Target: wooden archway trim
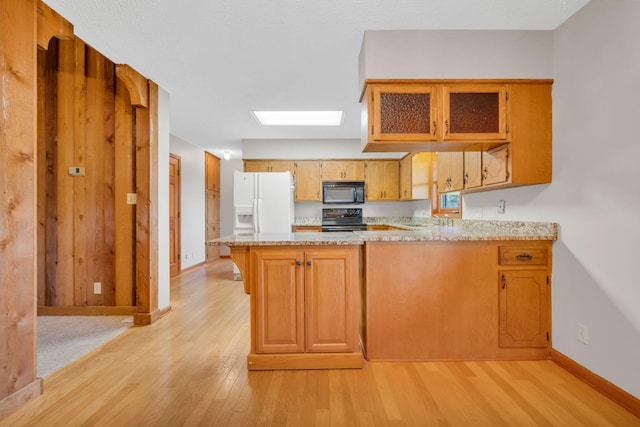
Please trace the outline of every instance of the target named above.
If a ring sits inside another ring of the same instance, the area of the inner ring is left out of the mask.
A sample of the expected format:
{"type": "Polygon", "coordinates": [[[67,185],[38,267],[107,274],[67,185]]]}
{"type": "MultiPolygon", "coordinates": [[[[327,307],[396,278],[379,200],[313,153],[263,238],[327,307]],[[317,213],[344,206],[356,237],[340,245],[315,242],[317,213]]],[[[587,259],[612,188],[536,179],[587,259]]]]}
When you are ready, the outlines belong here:
{"type": "Polygon", "coordinates": [[[38,46],[46,50],[48,50],[50,40],[54,37],[61,39],[71,40],[74,39],[74,28],[72,24],[40,0],[37,3],[37,42],[38,46]]]}
{"type": "Polygon", "coordinates": [[[123,82],[129,92],[132,106],[148,108],[149,104],[148,95],[148,80],[135,70],[128,65],[124,64],[116,64],[116,77],[123,82]]]}

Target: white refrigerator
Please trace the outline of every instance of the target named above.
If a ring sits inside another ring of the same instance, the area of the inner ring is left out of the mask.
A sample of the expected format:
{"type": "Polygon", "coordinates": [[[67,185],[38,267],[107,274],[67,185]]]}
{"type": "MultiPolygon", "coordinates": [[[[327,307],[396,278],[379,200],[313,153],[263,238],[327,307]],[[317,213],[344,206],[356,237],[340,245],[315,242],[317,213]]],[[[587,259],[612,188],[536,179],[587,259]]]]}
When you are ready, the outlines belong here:
{"type": "MultiPolygon", "coordinates": [[[[254,233],[287,232],[292,232],[292,226],[294,222],[294,181],[290,172],[271,172],[267,173],[239,172],[234,172],[233,214],[234,218],[233,229],[233,234],[254,233]]],[[[235,280],[241,280],[240,272],[234,264],[234,276],[235,280]]]]}

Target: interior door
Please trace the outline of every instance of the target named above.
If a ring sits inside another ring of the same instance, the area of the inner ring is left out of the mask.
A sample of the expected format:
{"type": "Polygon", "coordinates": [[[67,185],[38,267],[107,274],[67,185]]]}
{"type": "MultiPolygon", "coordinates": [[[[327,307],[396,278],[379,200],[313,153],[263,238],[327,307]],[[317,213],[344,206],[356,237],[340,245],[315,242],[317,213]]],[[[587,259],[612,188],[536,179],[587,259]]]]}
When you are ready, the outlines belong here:
{"type": "Polygon", "coordinates": [[[172,277],[181,272],[180,227],[180,167],[181,161],[180,157],[170,153],[169,180],[169,227],[170,247],[170,276],[172,277]]]}

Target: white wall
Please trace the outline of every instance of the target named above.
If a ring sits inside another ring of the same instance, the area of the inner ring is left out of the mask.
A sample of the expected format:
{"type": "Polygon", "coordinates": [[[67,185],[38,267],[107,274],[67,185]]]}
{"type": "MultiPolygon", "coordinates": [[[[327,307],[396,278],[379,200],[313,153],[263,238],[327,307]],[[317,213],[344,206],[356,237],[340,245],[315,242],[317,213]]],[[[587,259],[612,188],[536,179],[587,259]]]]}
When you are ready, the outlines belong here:
{"type": "MultiPolygon", "coordinates": [[[[457,49],[457,56],[446,58],[459,66],[459,57],[482,58],[489,54],[496,60],[491,64],[469,62],[466,66],[452,71],[448,65],[432,65],[418,59],[408,70],[423,78],[431,67],[435,74],[429,77],[553,77],[554,163],[552,184],[518,188],[467,195],[463,197],[463,213],[465,218],[555,221],[559,223],[559,240],[554,243],[552,296],[553,332],[553,347],[636,397],[640,397],[640,284],[633,266],[639,253],[637,246],[640,236],[640,191],[636,174],[640,150],[634,127],[640,117],[640,43],[640,2],[633,0],[593,0],[548,37],[549,32],[541,32],[542,46],[535,47],[541,38],[527,31],[522,37],[508,38],[517,41],[512,47],[504,46],[495,53],[488,52],[480,32],[425,31],[420,37],[408,38],[406,49],[396,33],[390,42],[379,42],[386,33],[368,34],[365,42],[376,39],[377,47],[366,51],[367,62],[389,72],[400,72],[407,61],[402,54],[415,59],[423,49],[417,48],[415,40],[434,39],[442,51],[457,49]],[[577,323],[587,325],[589,333],[589,345],[577,341],[577,323]],[[506,200],[506,214],[497,214],[496,205],[499,199],[506,200]],[[461,43],[460,37],[466,38],[469,44],[461,43]],[[372,59],[372,52],[382,56],[372,59]],[[526,42],[533,35],[533,43],[526,42]]],[[[395,77],[411,77],[405,73],[395,77]]],[[[393,77],[379,74],[374,77],[393,77]]]]}
{"type": "Polygon", "coordinates": [[[549,185],[465,196],[465,208],[493,210],[497,199],[505,199],[507,203],[505,218],[552,220],[560,224],[560,239],[554,245],[553,316],[553,348],[640,398],[640,283],[634,265],[640,252],[637,246],[640,239],[640,188],[637,175],[640,146],[636,129],[640,114],[640,42],[640,2],[633,0],[593,0],[556,30],[554,36],[554,154],[553,183],[549,185]],[[589,345],[577,341],[577,323],[587,325],[589,333],[589,345]]]}
{"type": "Polygon", "coordinates": [[[552,53],[553,33],[549,31],[521,31],[499,30],[485,31],[463,30],[394,30],[392,31],[367,31],[364,36],[360,54],[359,69],[359,82],[361,89],[365,79],[388,78],[549,78],[553,73],[552,53]]]}
{"type": "Polygon", "coordinates": [[[181,158],[181,224],[181,270],[205,261],[206,255],[205,240],[206,236],[205,221],[206,202],[205,197],[205,156],[204,149],[191,144],[171,134],[171,142],[170,146],[171,152],[181,158]]]}
{"type": "Polygon", "coordinates": [[[158,237],[158,306],[161,310],[170,306],[170,281],[169,258],[169,197],[168,199],[169,177],[170,113],[170,95],[164,90],[159,87],[158,126],[158,237]]]}

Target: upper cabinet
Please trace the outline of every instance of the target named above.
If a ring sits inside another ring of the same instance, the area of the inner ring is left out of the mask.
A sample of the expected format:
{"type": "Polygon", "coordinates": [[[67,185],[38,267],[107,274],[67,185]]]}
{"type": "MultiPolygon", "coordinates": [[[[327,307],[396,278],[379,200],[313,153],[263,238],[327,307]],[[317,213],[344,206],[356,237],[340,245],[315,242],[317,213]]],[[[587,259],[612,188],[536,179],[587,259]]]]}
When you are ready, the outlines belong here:
{"type": "Polygon", "coordinates": [[[405,79],[401,80],[367,80],[362,99],[362,151],[378,152],[383,151],[397,152],[484,151],[497,147],[505,143],[514,141],[513,127],[527,128],[532,133],[546,133],[546,127],[550,128],[550,120],[541,122],[523,121],[521,116],[514,112],[514,105],[529,104],[530,108],[551,111],[551,99],[529,99],[525,93],[514,88],[524,86],[540,86],[551,87],[552,80],[438,80],[405,79]]]}
{"type": "Polygon", "coordinates": [[[295,177],[295,166],[294,161],[282,160],[245,160],[244,165],[244,172],[284,172],[289,171],[295,177]]]}
{"type": "Polygon", "coordinates": [[[432,173],[431,169],[432,161],[432,153],[410,153],[400,160],[400,200],[421,200],[430,198],[431,179],[432,173]]]}
{"type": "Polygon", "coordinates": [[[321,181],[364,181],[365,174],[364,169],[365,162],[362,160],[321,160],[321,181]]]}
{"type": "Polygon", "coordinates": [[[437,134],[437,98],[435,86],[406,84],[389,84],[371,85],[369,95],[369,108],[370,118],[368,131],[372,141],[387,141],[391,143],[395,141],[435,141],[437,134]]]}
{"type": "Polygon", "coordinates": [[[505,141],[507,137],[507,86],[503,84],[453,84],[442,86],[442,109],[443,116],[442,141],[480,141],[484,140],[505,141]]]}

